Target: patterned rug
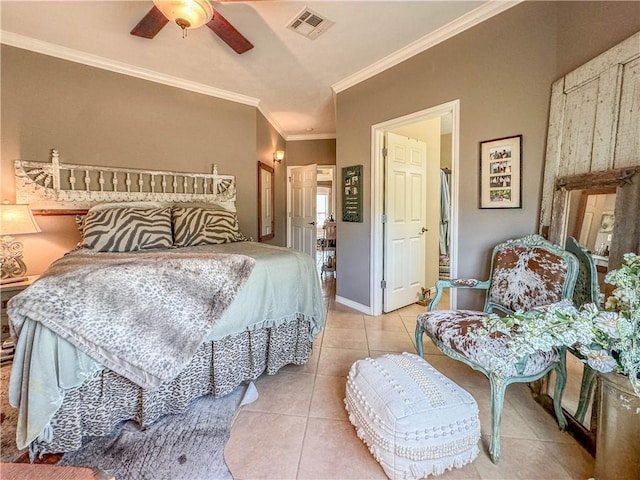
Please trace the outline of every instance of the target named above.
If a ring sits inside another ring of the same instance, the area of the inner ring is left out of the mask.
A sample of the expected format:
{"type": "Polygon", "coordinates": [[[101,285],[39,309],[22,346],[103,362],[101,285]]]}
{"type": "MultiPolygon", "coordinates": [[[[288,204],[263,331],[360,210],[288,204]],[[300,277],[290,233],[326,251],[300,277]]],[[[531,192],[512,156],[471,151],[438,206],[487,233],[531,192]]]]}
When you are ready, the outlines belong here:
{"type": "Polygon", "coordinates": [[[143,430],[133,421],[124,422],[108,436],[91,438],[80,450],[65,454],[58,465],[83,466],[99,470],[120,480],[221,480],[233,478],[224,459],[224,449],[228,441],[232,424],[239,407],[257,400],[257,391],[252,383],[248,385],[242,385],[226,396],[217,398],[208,395],[193,401],[188,411],[183,414],[165,416],[143,430]]]}
{"type": "MultiPolygon", "coordinates": [[[[220,398],[205,396],[193,401],[188,411],[183,414],[165,416],[143,430],[134,421],[122,422],[109,436],[90,438],[82,449],[64,455],[58,465],[86,466],[110,474],[119,480],[143,480],[147,479],[162,480],[204,480],[233,479],[224,459],[224,449],[228,441],[232,424],[239,407],[254,401],[259,397],[254,384],[238,386],[232,393],[220,398]]],[[[1,419],[0,432],[1,441],[0,452],[1,461],[11,463],[26,454],[26,450],[17,450],[15,442],[17,410],[9,405],[7,392],[11,363],[3,364],[0,370],[1,419]]]]}

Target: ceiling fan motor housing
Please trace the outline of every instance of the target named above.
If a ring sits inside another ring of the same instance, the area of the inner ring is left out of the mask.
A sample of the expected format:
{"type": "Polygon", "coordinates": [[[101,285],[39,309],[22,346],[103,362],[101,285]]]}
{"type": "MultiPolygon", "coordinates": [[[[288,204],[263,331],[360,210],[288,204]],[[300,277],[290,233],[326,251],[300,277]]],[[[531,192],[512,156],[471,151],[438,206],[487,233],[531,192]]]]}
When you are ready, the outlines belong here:
{"type": "Polygon", "coordinates": [[[131,35],[147,39],[153,39],[170,20],[181,26],[184,38],[188,29],[196,28],[205,25],[238,54],[242,54],[252,49],[254,45],[239,32],[225,17],[215,10],[207,0],[153,0],[153,6],[131,31],[131,35]]]}
{"type": "Polygon", "coordinates": [[[174,22],[183,29],[197,28],[209,22],[213,17],[214,11],[208,0],[153,0],[154,5],[160,10],[165,17],[174,22]]]}

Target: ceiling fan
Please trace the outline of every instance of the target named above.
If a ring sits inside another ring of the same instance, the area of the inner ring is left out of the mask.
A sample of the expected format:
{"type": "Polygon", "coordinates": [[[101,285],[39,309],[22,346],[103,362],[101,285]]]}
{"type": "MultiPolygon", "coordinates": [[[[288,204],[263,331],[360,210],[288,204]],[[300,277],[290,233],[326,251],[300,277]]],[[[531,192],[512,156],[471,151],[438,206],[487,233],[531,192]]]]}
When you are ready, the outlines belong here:
{"type": "Polygon", "coordinates": [[[231,23],[212,7],[208,0],[153,0],[154,5],[151,9],[130,32],[133,35],[149,39],[153,38],[169,21],[173,21],[185,31],[192,28],[197,28],[205,24],[237,53],[242,54],[254,47],[231,23]]]}

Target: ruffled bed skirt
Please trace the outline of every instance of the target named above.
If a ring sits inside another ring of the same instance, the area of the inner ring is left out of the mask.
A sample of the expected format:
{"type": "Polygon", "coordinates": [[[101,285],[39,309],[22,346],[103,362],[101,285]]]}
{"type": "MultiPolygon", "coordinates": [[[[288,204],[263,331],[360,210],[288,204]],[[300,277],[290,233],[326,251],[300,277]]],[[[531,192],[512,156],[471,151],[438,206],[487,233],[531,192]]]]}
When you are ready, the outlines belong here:
{"type": "Polygon", "coordinates": [[[148,426],[164,414],[184,413],[193,399],[208,394],[220,397],[229,393],[243,382],[256,379],[264,372],[271,375],[287,364],[303,365],[309,358],[312,348],[311,322],[303,317],[296,320],[273,327],[244,332],[238,335],[204,343],[198,350],[187,368],[174,380],[162,384],[158,389],[146,390],[110,370],[105,368],[76,388],[66,391],[62,405],[55,414],[45,432],[29,446],[32,454],[56,453],[76,450],[81,447],[84,437],[108,435],[116,425],[125,420],[133,419],[143,426],[148,426]]]}

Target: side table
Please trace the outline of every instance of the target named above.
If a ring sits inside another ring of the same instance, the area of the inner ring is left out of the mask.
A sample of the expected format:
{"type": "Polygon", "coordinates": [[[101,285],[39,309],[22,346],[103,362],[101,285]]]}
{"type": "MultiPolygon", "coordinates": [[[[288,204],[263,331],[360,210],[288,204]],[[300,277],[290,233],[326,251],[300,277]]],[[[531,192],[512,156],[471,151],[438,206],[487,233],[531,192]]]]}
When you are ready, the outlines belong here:
{"type": "Polygon", "coordinates": [[[39,276],[36,275],[28,277],[23,281],[0,285],[1,303],[1,308],[0,317],[1,323],[0,356],[1,364],[13,360],[14,348],[10,333],[9,321],[7,313],[7,304],[10,299],[21,292],[33,283],[39,276]]]}

